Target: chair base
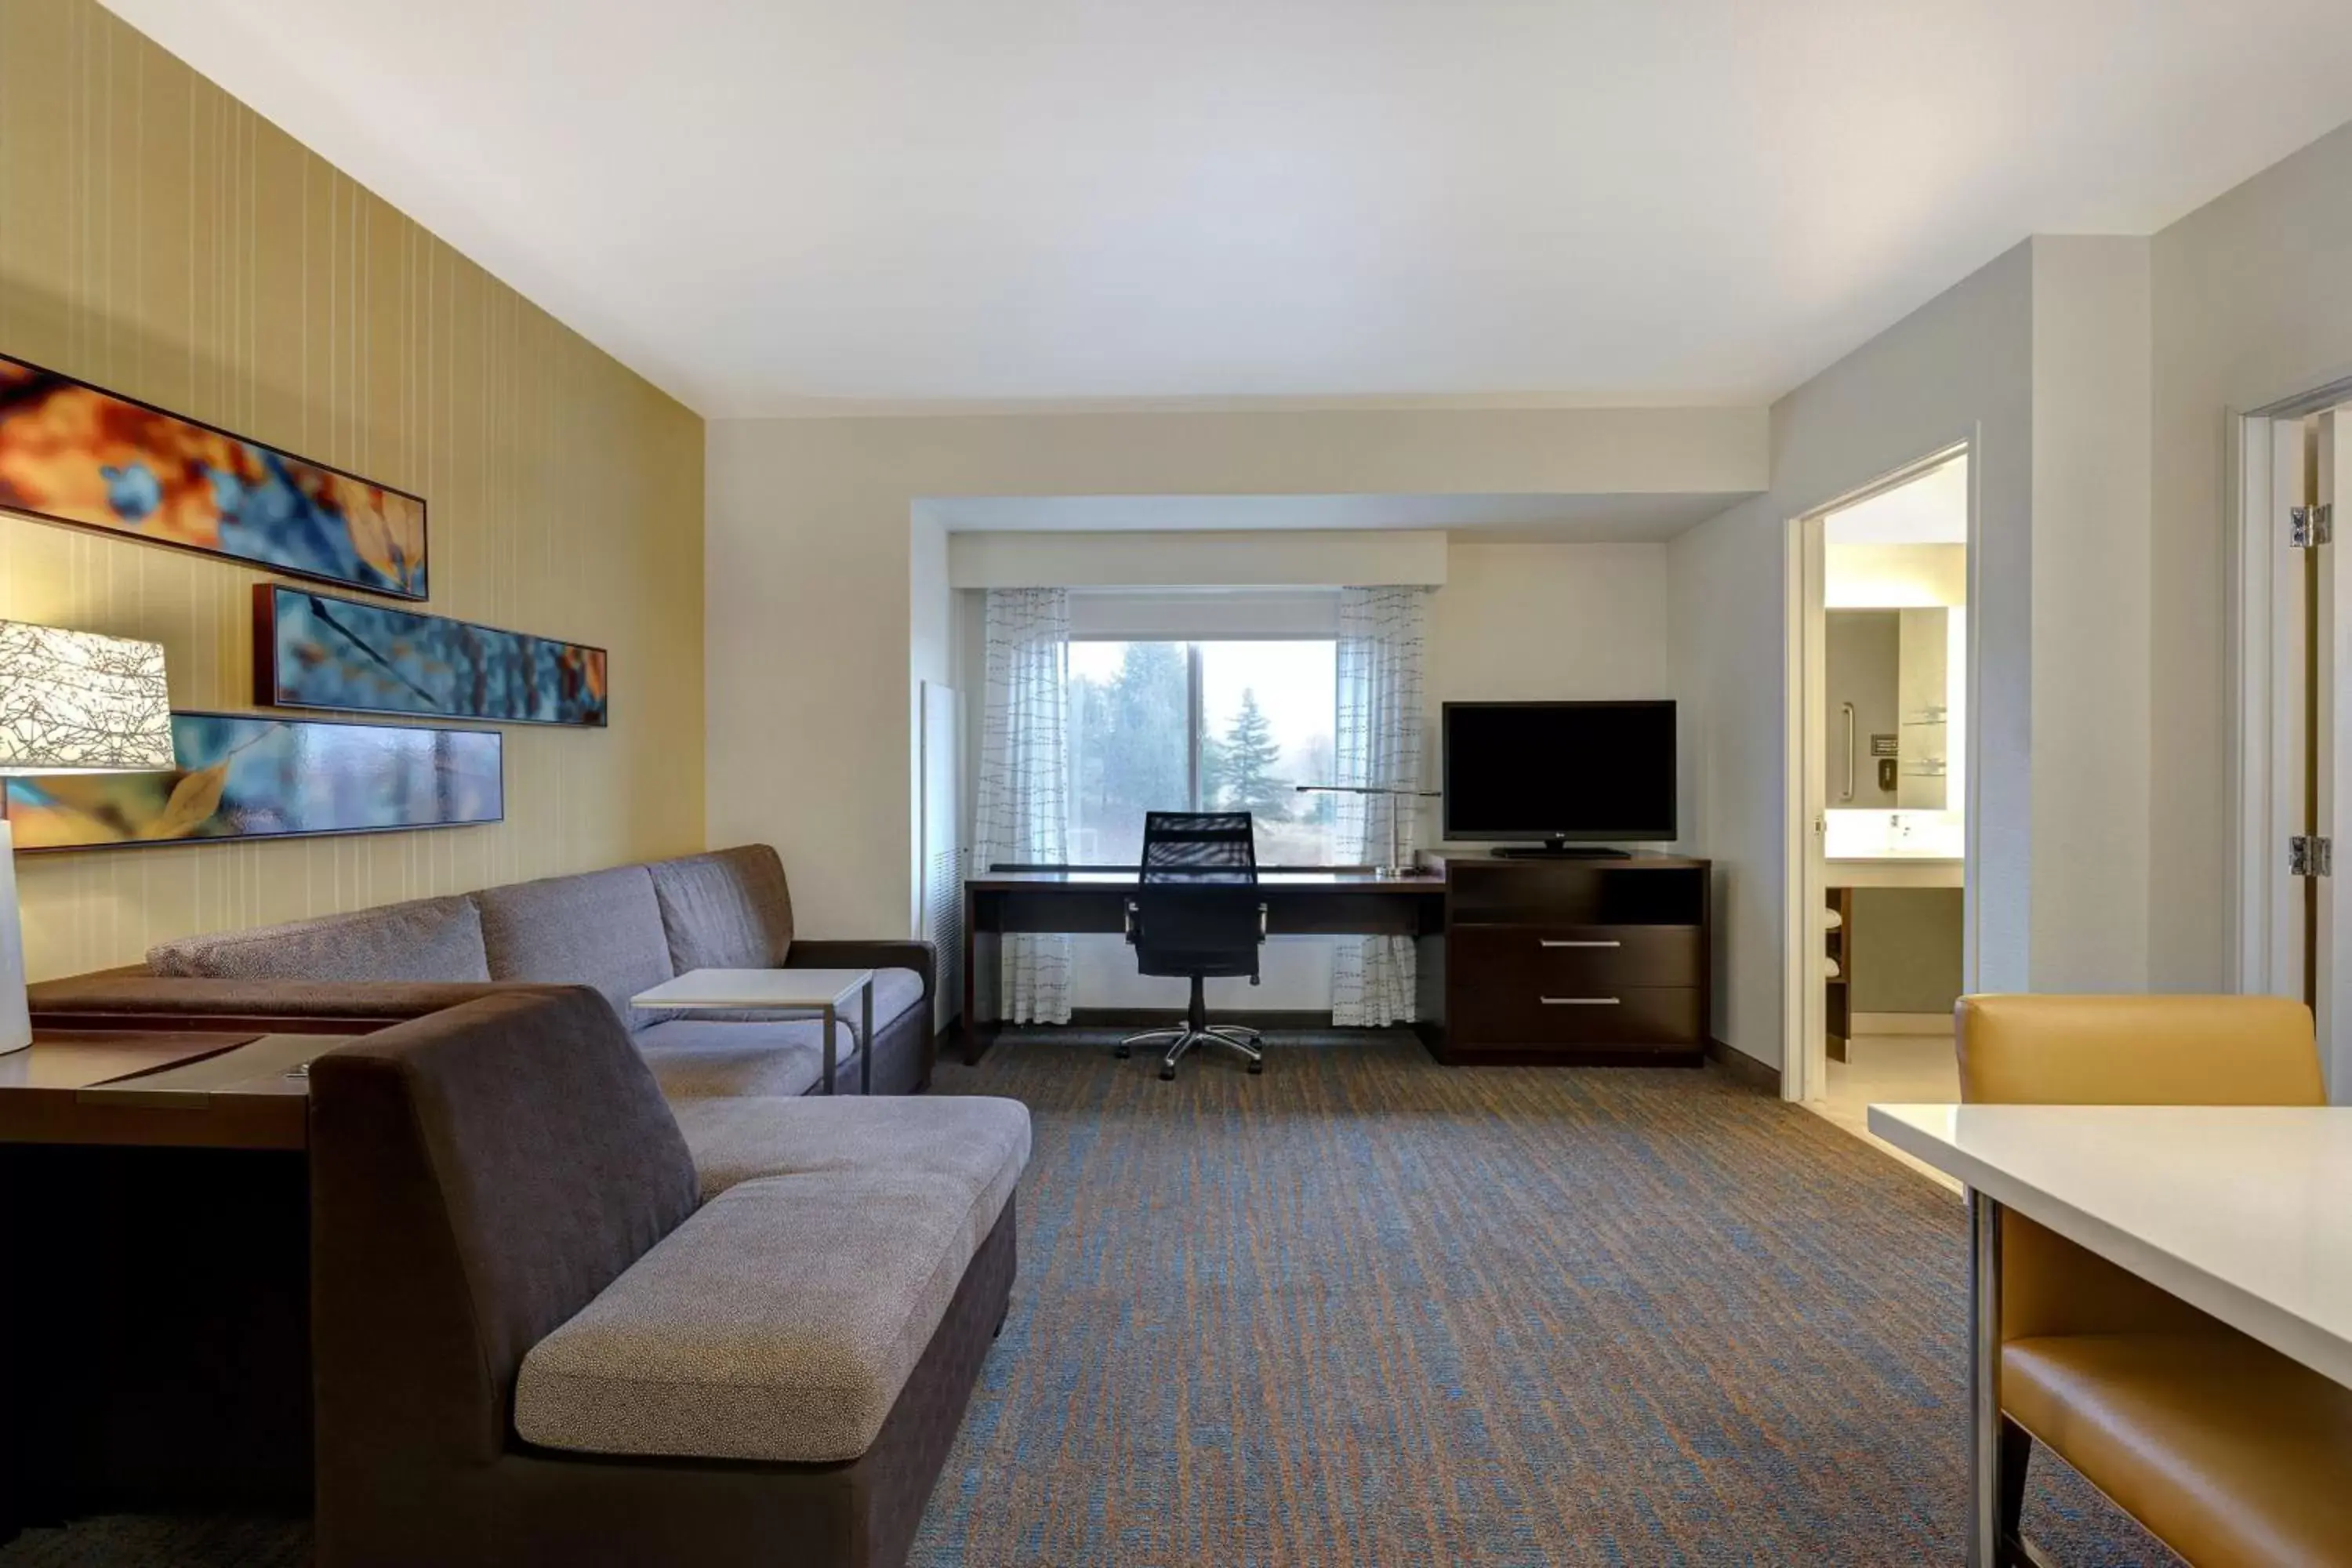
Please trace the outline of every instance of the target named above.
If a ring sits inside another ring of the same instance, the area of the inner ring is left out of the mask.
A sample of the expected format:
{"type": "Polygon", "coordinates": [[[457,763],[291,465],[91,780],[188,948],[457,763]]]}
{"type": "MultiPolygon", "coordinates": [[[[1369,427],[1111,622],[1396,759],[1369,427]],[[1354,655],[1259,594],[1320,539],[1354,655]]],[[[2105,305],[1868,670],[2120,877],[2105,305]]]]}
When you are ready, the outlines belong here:
{"type": "Polygon", "coordinates": [[[1240,1026],[1193,1025],[1189,1024],[1145,1031],[1125,1037],[1113,1051],[1118,1058],[1127,1058],[1137,1045],[1170,1042],[1159,1075],[1164,1081],[1174,1079],[1178,1063],[1194,1048],[1212,1044],[1223,1046],[1243,1057],[1252,1075],[1263,1072],[1264,1059],[1261,1032],[1240,1026]]]}

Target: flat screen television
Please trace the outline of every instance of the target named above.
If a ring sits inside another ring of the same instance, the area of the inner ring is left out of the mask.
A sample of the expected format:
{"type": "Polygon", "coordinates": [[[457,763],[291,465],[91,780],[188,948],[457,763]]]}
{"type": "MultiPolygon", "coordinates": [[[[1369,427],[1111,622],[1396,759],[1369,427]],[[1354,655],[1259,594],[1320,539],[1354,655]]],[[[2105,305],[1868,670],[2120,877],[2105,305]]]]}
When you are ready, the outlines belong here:
{"type": "Polygon", "coordinates": [[[1444,837],[1460,841],[1527,841],[1563,854],[1575,843],[1672,840],[1677,837],[1675,704],[1670,700],[1447,702],[1442,711],[1444,837]]]}

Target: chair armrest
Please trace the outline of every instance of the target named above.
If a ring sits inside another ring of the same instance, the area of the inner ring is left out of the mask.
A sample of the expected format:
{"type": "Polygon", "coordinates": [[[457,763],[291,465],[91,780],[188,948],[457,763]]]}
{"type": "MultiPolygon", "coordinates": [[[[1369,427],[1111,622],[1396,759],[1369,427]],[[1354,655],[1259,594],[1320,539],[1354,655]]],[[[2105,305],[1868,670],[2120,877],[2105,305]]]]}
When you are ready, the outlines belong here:
{"type": "Polygon", "coordinates": [[[782,968],[903,968],[916,971],[921,977],[924,998],[928,1001],[933,994],[936,980],[936,952],[933,943],[918,940],[794,940],[791,942],[782,968]]]}

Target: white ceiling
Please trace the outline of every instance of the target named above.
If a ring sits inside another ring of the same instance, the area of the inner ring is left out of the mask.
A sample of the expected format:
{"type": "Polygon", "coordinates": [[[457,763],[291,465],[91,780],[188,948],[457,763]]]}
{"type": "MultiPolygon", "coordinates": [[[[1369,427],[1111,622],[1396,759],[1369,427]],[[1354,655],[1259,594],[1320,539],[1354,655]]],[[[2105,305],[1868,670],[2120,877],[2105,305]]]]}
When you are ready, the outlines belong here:
{"type": "Polygon", "coordinates": [[[1750,402],[1785,390],[2032,232],[2149,232],[2352,116],[2352,6],[2342,0],[1108,0],[1086,5],[977,0],[109,0],[114,10],[590,337],[711,416],[803,411],[824,402],[1543,396],[1571,402],[1750,402]]]}
{"type": "Polygon", "coordinates": [[[1966,543],[1969,536],[1968,459],[1963,455],[1945,462],[1910,480],[1826,514],[1825,541],[1836,544],[1966,543]]]}
{"type": "Polygon", "coordinates": [[[1644,542],[1668,540],[1739,501],[1738,495],[1713,494],[1591,494],[1165,496],[1009,498],[944,497],[921,502],[926,513],[951,531],[1250,531],[1297,530],[1440,530],[1474,534],[1480,540],[1570,542],[1644,542]]]}

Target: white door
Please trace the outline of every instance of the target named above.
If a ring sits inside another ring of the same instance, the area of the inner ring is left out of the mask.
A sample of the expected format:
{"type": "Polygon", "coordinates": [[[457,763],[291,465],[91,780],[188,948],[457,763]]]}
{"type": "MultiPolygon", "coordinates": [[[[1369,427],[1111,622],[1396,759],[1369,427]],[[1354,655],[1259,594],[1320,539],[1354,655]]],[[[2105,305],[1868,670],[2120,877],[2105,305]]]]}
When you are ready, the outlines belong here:
{"type": "Polygon", "coordinates": [[[2352,405],[2322,413],[2308,427],[2305,487],[2308,504],[2330,521],[2331,541],[2304,552],[2309,563],[2310,643],[2315,700],[2310,704],[2310,831],[2329,846],[2328,860],[2341,846],[2348,859],[2340,876],[2327,864],[2305,880],[2312,924],[2310,992],[2332,1100],[2352,1102],[2352,542],[2332,531],[2352,525],[2352,405]]]}
{"type": "Polygon", "coordinates": [[[1826,960],[1822,919],[1826,880],[1823,837],[1830,786],[1822,736],[1827,735],[1824,610],[1824,520],[1817,514],[1790,523],[1788,543],[1786,610],[1791,633],[1786,644],[1785,674],[1789,690],[1786,785],[1791,806],[1785,842],[1788,868],[1785,921],[1789,944],[1784,1013],[1783,1096],[1791,1100],[1819,1100],[1827,1092],[1826,960]]]}
{"type": "Polygon", "coordinates": [[[2248,851],[2275,870],[2247,884],[2263,907],[2247,913],[2267,930],[2268,941],[2249,955],[2244,989],[2299,997],[2311,1005],[2332,1099],[2352,1104],[2352,538],[2336,531],[2352,525],[2352,404],[2310,416],[2272,419],[2266,503],[2248,514],[2262,521],[2259,542],[2245,558],[2252,575],[2268,557],[2270,644],[2267,800],[2249,803],[2248,821],[2256,836],[2248,851]],[[2347,857],[2340,873],[2332,864],[2338,852],[2347,857]]]}

